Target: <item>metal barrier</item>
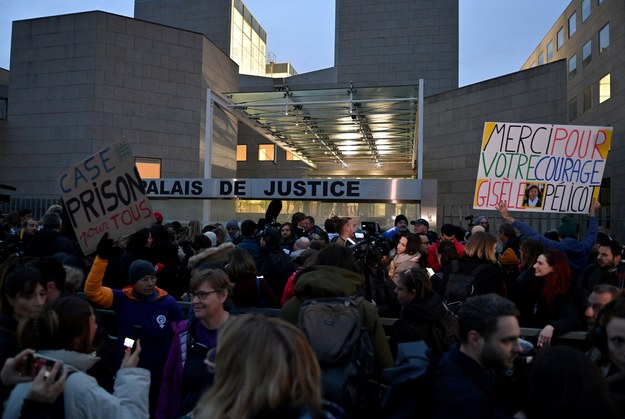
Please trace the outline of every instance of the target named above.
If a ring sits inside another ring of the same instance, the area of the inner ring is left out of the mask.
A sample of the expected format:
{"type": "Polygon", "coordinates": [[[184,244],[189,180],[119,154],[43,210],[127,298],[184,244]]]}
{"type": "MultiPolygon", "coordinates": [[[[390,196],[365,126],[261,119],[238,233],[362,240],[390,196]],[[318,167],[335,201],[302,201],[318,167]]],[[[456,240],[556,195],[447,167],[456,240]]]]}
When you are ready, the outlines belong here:
{"type": "MultiPolygon", "coordinates": [[[[270,317],[279,317],[280,313],[280,309],[272,308],[248,307],[237,307],[240,314],[251,313],[261,313],[270,317]]],[[[579,343],[586,340],[587,336],[585,331],[572,331],[560,336],[553,338],[559,341],[575,341],[579,343]]],[[[109,309],[95,309],[105,320],[107,331],[109,331],[109,335],[114,335],[110,329],[114,326],[110,322],[114,322],[115,312],[109,309]]],[[[521,335],[529,340],[534,341],[541,329],[535,328],[521,327],[521,335]]],[[[393,325],[399,319],[382,317],[381,323],[387,333],[393,325]]],[[[178,301],[186,317],[191,307],[191,302],[178,301]]],[[[114,327],[116,329],[116,323],[114,327]]]]}

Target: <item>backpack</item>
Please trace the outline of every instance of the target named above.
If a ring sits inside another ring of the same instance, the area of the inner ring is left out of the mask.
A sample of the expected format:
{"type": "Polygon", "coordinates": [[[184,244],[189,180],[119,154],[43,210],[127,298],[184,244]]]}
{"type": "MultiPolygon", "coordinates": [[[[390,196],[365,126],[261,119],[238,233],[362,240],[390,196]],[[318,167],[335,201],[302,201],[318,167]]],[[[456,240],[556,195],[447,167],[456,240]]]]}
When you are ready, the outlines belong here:
{"type": "Polygon", "coordinates": [[[305,300],[299,309],[298,326],[305,334],[317,356],[321,368],[322,378],[322,385],[324,398],[338,403],[347,408],[356,408],[365,403],[368,382],[374,371],[374,359],[372,343],[366,329],[361,322],[359,307],[364,297],[334,297],[332,298],[313,298],[305,300]]]}
{"type": "Polygon", "coordinates": [[[449,275],[447,283],[445,287],[444,296],[443,300],[450,312],[457,316],[462,303],[469,297],[476,295],[476,278],[479,274],[490,266],[489,264],[481,264],[474,269],[471,273],[466,273],[460,269],[459,260],[452,260],[452,271],[449,275]]]}

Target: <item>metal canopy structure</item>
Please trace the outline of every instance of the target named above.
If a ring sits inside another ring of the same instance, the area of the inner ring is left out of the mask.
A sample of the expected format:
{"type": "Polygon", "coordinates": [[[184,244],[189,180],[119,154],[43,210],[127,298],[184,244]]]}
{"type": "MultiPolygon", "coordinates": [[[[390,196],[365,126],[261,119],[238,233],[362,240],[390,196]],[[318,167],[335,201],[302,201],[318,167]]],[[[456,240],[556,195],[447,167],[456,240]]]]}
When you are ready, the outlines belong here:
{"type": "Polygon", "coordinates": [[[371,87],[351,87],[342,89],[310,90],[290,90],[287,86],[279,91],[266,92],[230,93],[225,94],[240,117],[245,118],[277,144],[314,168],[336,164],[345,169],[356,167],[382,168],[389,171],[397,165],[414,168],[416,163],[416,139],[418,99],[418,86],[371,87]]]}

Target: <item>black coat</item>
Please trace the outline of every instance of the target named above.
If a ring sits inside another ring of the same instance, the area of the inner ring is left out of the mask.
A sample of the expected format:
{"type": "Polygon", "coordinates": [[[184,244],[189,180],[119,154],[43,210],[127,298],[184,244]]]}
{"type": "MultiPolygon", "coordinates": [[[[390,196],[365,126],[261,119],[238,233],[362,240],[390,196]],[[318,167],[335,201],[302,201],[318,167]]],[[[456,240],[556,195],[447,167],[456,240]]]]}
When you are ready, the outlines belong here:
{"type": "Polygon", "coordinates": [[[478,419],[493,418],[511,418],[499,404],[495,395],[493,378],[479,364],[459,350],[457,346],[446,353],[432,371],[429,409],[431,418],[473,418],[478,419]]]}
{"type": "Polygon", "coordinates": [[[442,323],[444,317],[450,315],[436,292],[431,292],[425,299],[421,300],[414,299],[410,304],[402,307],[401,316],[394,324],[390,340],[390,345],[394,358],[397,354],[397,347],[399,343],[423,340],[430,347],[435,346],[433,331],[434,323],[442,323]]]}
{"type": "MultiPolygon", "coordinates": [[[[476,275],[475,288],[475,295],[479,295],[491,293],[496,293],[506,298],[507,294],[504,280],[506,276],[498,265],[486,260],[463,256],[459,261],[460,270],[466,274],[470,274],[477,268],[482,265],[489,265],[476,275]]],[[[444,295],[444,286],[447,284],[449,276],[452,272],[452,264],[450,263],[443,271],[443,289],[440,295],[444,295]]]]}

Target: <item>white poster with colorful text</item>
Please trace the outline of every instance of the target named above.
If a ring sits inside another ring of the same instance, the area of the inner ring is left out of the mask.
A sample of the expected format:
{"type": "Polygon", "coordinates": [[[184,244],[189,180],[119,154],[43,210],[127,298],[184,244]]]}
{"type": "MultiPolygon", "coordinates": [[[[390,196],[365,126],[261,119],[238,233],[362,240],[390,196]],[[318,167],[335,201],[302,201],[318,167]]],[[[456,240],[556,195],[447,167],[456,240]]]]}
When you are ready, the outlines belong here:
{"type": "Polygon", "coordinates": [[[61,174],[58,179],[59,185],[68,215],[83,253],[87,255],[95,251],[98,243],[103,235],[108,232],[110,238],[116,239],[134,232],[145,226],[150,225],[154,220],[152,209],[134,162],[134,158],[128,145],[124,143],[116,143],[99,151],[61,174]]]}
{"type": "Polygon", "coordinates": [[[476,186],[473,205],[473,209],[492,209],[501,200],[507,201],[509,209],[519,211],[569,213],[583,213],[588,212],[593,199],[597,199],[610,147],[612,132],[612,127],[486,122],[484,128],[476,186]]]}

